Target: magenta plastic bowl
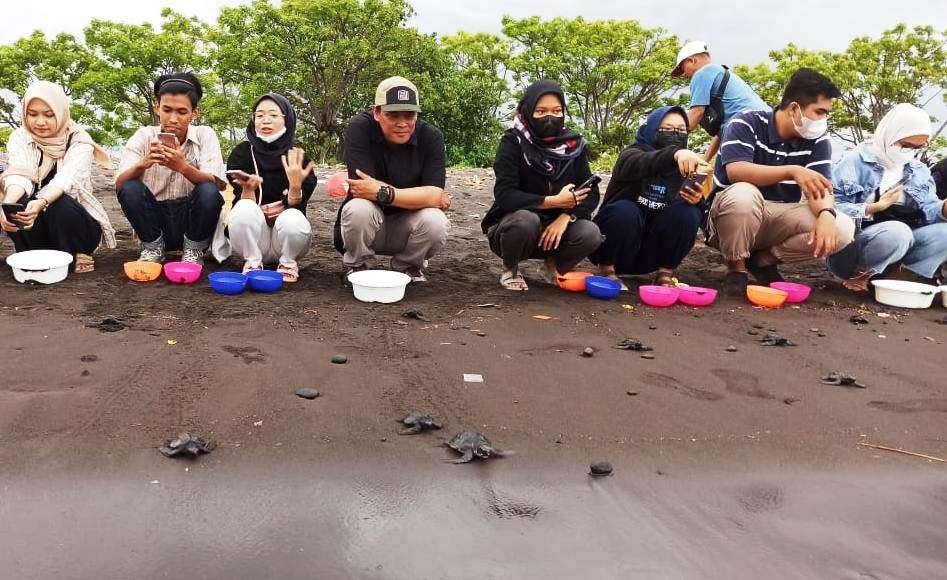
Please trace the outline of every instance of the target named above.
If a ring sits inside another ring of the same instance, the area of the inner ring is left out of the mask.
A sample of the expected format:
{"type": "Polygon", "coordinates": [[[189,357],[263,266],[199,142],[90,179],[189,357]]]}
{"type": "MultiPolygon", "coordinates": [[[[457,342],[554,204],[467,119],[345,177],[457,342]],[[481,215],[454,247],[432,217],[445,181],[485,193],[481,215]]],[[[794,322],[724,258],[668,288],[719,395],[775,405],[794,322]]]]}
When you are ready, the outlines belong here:
{"type": "Polygon", "coordinates": [[[655,307],[667,307],[672,305],[678,300],[680,291],[676,288],[654,285],[643,285],[638,288],[639,296],[644,303],[655,307]]]}
{"type": "Polygon", "coordinates": [[[787,297],[786,302],[793,303],[798,303],[803,302],[809,297],[811,290],[809,286],[801,284],[788,282],[772,282],[769,287],[787,292],[787,297]]]}
{"type": "Polygon", "coordinates": [[[166,262],[163,269],[166,278],[172,282],[178,284],[192,284],[200,277],[202,270],[202,265],[186,262],[166,262]]]}
{"type": "Polygon", "coordinates": [[[717,294],[717,290],[709,288],[697,287],[682,287],[678,289],[679,291],[678,300],[682,303],[690,306],[701,307],[710,305],[715,301],[717,294]]]}

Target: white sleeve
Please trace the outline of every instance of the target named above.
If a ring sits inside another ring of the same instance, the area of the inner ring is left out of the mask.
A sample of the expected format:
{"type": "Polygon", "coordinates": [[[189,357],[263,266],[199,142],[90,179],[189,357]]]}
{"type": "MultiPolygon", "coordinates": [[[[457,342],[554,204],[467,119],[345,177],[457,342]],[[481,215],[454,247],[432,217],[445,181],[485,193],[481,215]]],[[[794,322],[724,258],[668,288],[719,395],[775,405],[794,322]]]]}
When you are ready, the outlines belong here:
{"type": "Polygon", "coordinates": [[[201,171],[206,172],[214,176],[218,188],[223,189],[226,185],[226,166],[223,160],[219,140],[214,130],[210,127],[204,125],[203,130],[203,134],[200,139],[200,149],[197,169],[201,171]]]}
{"type": "MultiPolygon", "coordinates": [[[[36,167],[38,163],[38,157],[25,129],[21,127],[15,130],[11,133],[7,143],[8,161],[8,166],[36,167]]],[[[23,188],[27,195],[31,195],[34,188],[33,184],[30,179],[19,175],[12,175],[4,177],[4,187],[19,186],[23,188]]]]}
{"type": "Polygon", "coordinates": [[[93,157],[93,145],[86,143],[76,143],[69,148],[64,157],[58,164],[56,176],[47,185],[61,188],[66,193],[71,192],[75,186],[91,179],[91,168],[93,157]]]}

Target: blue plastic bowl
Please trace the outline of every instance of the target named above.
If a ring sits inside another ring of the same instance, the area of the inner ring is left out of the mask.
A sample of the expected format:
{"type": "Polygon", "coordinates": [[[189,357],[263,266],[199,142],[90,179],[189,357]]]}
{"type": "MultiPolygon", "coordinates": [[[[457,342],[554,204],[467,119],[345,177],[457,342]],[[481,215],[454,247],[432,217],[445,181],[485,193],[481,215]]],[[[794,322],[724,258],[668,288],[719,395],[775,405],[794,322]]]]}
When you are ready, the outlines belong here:
{"type": "Polygon", "coordinates": [[[244,291],[248,281],[247,276],[236,272],[215,272],[208,275],[208,279],[211,287],[215,292],[225,295],[233,295],[242,293],[244,291]]]}
{"type": "Polygon", "coordinates": [[[621,283],[604,277],[596,276],[591,276],[586,279],[586,290],[587,294],[595,298],[606,300],[614,299],[621,290],[621,283]]]}
{"type": "Polygon", "coordinates": [[[283,284],[283,277],[281,273],[275,271],[265,270],[256,270],[247,273],[248,283],[251,289],[256,292],[267,293],[274,292],[280,289],[283,284]]]}

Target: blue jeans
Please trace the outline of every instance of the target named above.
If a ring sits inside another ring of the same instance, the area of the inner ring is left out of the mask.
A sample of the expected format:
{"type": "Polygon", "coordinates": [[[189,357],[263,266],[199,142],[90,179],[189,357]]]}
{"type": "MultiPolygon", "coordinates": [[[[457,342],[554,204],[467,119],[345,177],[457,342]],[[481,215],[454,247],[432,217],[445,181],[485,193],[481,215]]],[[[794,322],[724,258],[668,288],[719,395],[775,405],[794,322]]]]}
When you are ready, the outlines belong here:
{"type": "Polygon", "coordinates": [[[694,246],[701,217],[700,208],[681,202],[675,202],[660,210],[646,210],[634,201],[622,199],[603,206],[594,219],[606,239],[590,259],[595,264],[614,266],[618,274],[648,274],[660,268],[676,269],[694,246]]]}
{"type": "Polygon", "coordinates": [[[924,278],[933,278],[942,264],[947,260],[947,222],[936,223],[912,230],[908,225],[896,221],[888,221],[868,226],[855,234],[854,243],[840,252],[829,257],[828,262],[829,269],[836,275],[842,278],[848,278],[861,272],[866,272],[872,275],[880,274],[889,266],[899,263],[905,268],[924,278]]]}
{"type": "Polygon", "coordinates": [[[170,250],[182,249],[186,240],[190,246],[206,249],[216,228],[223,203],[223,197],[213,182],[198,183],[186,198],[159,203],[147,186],[140,179],[133,179],[124,183],[117,191],[118,200],[126,217],[142,243],[147,245],[162,239],[166,248],[170,250]]]}

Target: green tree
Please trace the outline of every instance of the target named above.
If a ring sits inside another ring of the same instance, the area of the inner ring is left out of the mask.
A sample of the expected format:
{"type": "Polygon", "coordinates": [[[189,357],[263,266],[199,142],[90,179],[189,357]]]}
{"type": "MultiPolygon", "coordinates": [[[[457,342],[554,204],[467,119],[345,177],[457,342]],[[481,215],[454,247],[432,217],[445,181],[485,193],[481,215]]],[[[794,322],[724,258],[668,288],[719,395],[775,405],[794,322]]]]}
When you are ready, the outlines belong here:
{"type": "MultiPolygon", "coordinates": [[[[336,153],[344,135],[345,121],[357,111],[371,104],[375,85],[389,75],[421,72],[437,53],[434,39],[404,26],[413,13],[406,0],[286,0],[277,7],[263,0],[255,0],[253,4],[223,9],[218,20],[219,30],[213,37],[217,44],[216,59],[219,76],[241,87],[240,103],[248,108],[258,96],[270,91],[277,91],[287,96],[297,109],[301,142],[315,151],[314,157],[323,161],[336,153]]],[[[423,86],[425,79],[415,76],[412,80],[423,86]]]]}
{"type": "Polygon", "coordinates": [[[93,56],[78,39],[68,34],[61,34],[49,39],[42,31],[35,31],[29,36],[21,39],[10,45],[0,47],[0,85],[12,92],[0,100],[0,122],[13,127],[19,126],[21,120],[18,112],[19,102],[29,85],[36,80],[44,80],[60,84],[72,99],[71,118],[81,123],[92,123],[95,119],[95,112],[90,103],[90,94],[76,89],[76,82],[88,69],[94,60],[93,56]]]}
{"type": "Polygon", "coordinates": [[[608,20],[587,22],[583,18],[542,20],[538,17],[519,19],[503,17],[503,33],[514,43],[510,67],[521,86],[542,78],[558,81],[563,87],[568,101],[570,115],[599,149],[616,149],[624,146],[632,139],[635,127],[641,118],[668,98],[671,91],[680,81],[669,76],[678,47],[678,39],[661,28],[648,28],[633,20],[608,20]]]}
{"type": "Polygon", "coordinates": [[[793,44],[770,53],[774,66],[737,67],[737,72],[753,86],[764,100],[774,105],[778,103],[784,86],[794,71],[803,66],[814,68],[831,78],[843,93],[830,118],[830,130],[837,137],[852,144],[864,141],[891,106],[904,102],[924,106],[942,94],[947,103],[944,90],[947,85],[947,31],[938,31],[930,26],[919,26],[911,29],[900,23],[876,39],[866,37],[854,38],[844,52],[810,51],[793,44]]]}
{"type": "MultiPolygon", "coordinates": [[[[165,8],[162,12],[163,20],[159,31],[149,24],[136,25],[95,20],[84,30],[86,45],[95,57],[88,69],[73,83],[74,89],[89,94],[100,114],[99,128],[114,140],[129,137],[138,126],[157,123],[154,111],[153,83],[157,76],[175,71],[194,70],[200,77],[209,67],[208,45],[205,39],[209,33],[208,25],[195,18],[186,17],[165,8]]],[[[213,83],[204,85],[205,95],[212,93],[213,83]]]]}

